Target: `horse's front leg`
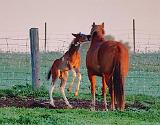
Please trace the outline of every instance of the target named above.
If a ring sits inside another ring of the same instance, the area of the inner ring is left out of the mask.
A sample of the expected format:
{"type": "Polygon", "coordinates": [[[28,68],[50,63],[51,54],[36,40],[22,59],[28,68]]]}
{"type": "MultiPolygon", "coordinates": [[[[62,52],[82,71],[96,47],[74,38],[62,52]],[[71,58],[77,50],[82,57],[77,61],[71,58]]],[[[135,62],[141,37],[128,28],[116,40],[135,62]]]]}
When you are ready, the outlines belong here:
{"type": "Polygon", "coordinates": [[[70,84],[68,89],[68,93],[71,92],[73,83],[74,83],[76,76],[76,72],[73,68],[71,71],[72,71],[72,80],[70,84]]]}
{"type": "Polygon", "coordinates": [[[78,77],[78,82],[75,93],[75,94],[73,95],[78,96],[79,89],[81,80],[81,74],[79,69],[76,70],[78,77]]]}
{"type": "Polygon", "coordinates": [[[92,74],[92,73],[88,71],[88,75],[91,85],[91,93],[92,97],[91,110],[93,110],[94,112],[95,108],[95,104],[96,102],[95,97],[96,83],[96,76],[92,74]]]}

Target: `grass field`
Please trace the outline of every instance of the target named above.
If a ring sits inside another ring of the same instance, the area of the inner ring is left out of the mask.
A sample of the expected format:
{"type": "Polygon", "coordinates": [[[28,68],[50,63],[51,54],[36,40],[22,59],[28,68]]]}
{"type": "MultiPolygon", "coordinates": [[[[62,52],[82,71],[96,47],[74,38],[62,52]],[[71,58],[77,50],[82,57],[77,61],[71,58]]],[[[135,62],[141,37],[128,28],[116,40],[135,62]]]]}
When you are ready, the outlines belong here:
{"type": "Polygon", "coordinates": [[[7,125],[12,124],[21,125],[19,124],[35,125],[39,124],[40,125],[76,125],[104,125],[156,125],[160,124],[160,123],[159,119],[160,115],[159,116],[160,111],[151,110],[146,112],[147,111],[140,111],[142,112],[136,111],[114,112],[104,112],[100,111],[92,112],[88,110],[84,109],[70,110],[72,109],[60,110],[51,110],[39,108],[30,109],[20,108],[9,107],[7,108],[0,108],[1,112],[3,112],[4,113],[0,113],[0,124],[7,125]]]}
{"type": "MultiPolygon", "coordinates": [[[[5,125],[12,125],[14,124],[19,125],[17,124],[35,125],[39,124],[41,125],[45,124],[60,125],[75,125],[75,124],[79,125],[83,124],[88,125],[121,125],[156,125],[160,124],[160,98],[156,98],[151,96],[137,95],[134,96],[134,101],[131,99],[133,99],[133,95],[131,96],[126,96],[127,104],[131,104],[139,102],[139,106],[140,104],[142,105],[138,107],[140,108],[129,107],[123,112],[116,111],[112,111],[106,112],[99,110],[94,111],[94,112],[89,109],[80,109],[82,108],[74,109],[56,109],[40,108],[34,107],[36,108],[20,108],[10,107],[0,108],[0,124],[5,125]],[[147,108],[141,108],[143,107],[141,106],[145,107],[147,108]]],[[[47,90],[43,87],[39,90],[35,91],[32,91],[30,85],[25,85],[23,86],[15,86],[11,89],[6,90],[8,89],[2,90],[0,92],[0,97],[2,98],[11,96],[12,97],[19,96],[17,97],[24,98],[28,96],[31,96],[38,99],[46,99],[48,98],[48,94],[47,90]]],[[[90,99],[90,94],[80,94],[78,98],[84,99],[85,100],[90,99]]],[[[78,97],[73,97],[73,95],[69,95],[68,97],[73,99],[78,97]]],[[[61,97],[57,92],[54,97],[61,97]]],[[[101,96],[97,95],[99,101],[101,100],[101,96]]]]}
{"type": "MultiPolygon", "coordinates": [[[[126,80],[125,92],[126,96],[127,104],[133,105],[134,104],[140,104],[148,109],[141,109],[133,107],[129,107],[123,112],[114,111],[104,112],[100,110],[93,112],[88,109],[58,109],[36,108],[22,108],[10,107],[0,108],[0,124],[4,125],[21,124],[49,124],[62,125],[89,124],[120,125],[156,125],[160,124],[160,79],[159,75],[160,69],[160,53],[154,53],[144,54],[130,54],[130,67],[129,74],[126,80]]],[[[59,58],[62,54],[53,52],[51,53],[41,53],[41,66],[40,77],[42,85],[41,89],[36,91],[35,92],[31,90],[31,70],[30,55],[25,53],[0,53],[0,97],[5,99],[5,97],[21,97],[19,98],[31,97],[39,99],[48,99],[48,88],[51,82],[47,82],[45,79],[46,74],[54,59],[59,58]]],[[[90,100],[90,85],[86,74],[85,63],[85,56],[86,51],[82,51],[82,63],[81,67],[82,79],[79,96],[74,98],[73,93],[67,95],[68,98],[72,99],[76,98],[86,100],[90,100]]],[[[101,101],[101,82],[100,78],[97,78],[96,100],[101,101]]],[[[59,92],[59,84],[57,84],[55,92],[53,97],[58,97],[62,98],[59,92]]],[[[68,84],[71,80],[71,77],[69,77],[68,84]]],[[[75,88],[74,84],[73,91],[75,88]]],[[[107,99],[110,100],[109,96],[107,99]]]]}
{"type": "MultiPolygon", "coordinates": [[[[130,67],[128,76],[126,80],[126,85],[125,90],[126,88],[126,94],[143,94],[155,96],[160,96],[160,90],[159,92],[160,85],[159,83],[160,79],[159,75],[160,69],[160,53],[154,53],[144,54],[140,53],[142,54],[130,54],[130,67]]],[[[22,84],[31,84],[31,70],[30,55],[25,53],[0,53],[0,83],[0,87],[3,89],[12,87],[13,85],[22,84]]],[[[53,60],[60,57],[63,54],[56,52],[53,52],[49,53],[41,53],[40,64],[40,77],[41,83],[47,86],[49,85],[49,81],[48,83],[45,78],[48,71],[52,64],[53,60]]],[[[85,66],[85,53],[87,52],[82,49],[81,66],[82,80],[81,89],[88,92],[88,89],[90,85],[89,83],[85,66]]],[[[97,80],[97,86],[100,87],[101,85],[101,81],[98,77],[97,80]]],[[[73,75],[70,75],[68,82],[72,81],[71,80],[71,76],[73,75]]]]}

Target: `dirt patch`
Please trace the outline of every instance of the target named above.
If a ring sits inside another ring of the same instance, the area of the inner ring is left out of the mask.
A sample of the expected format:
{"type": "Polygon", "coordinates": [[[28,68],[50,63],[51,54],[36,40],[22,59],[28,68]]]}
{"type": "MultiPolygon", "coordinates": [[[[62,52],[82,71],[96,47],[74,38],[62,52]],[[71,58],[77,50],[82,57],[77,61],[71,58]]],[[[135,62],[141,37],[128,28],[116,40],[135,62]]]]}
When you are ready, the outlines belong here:
{"type": "MultiPolygon", "coordinates": [[[[44,108],[59,109],[63,109],[68,108],[63,99],[58,98],[54,98],[55,106],[57,107],[53,107],[49,104],[49,100],[45,100],[35,99],[31,97],[24,98],[16,97],[3,97],[1,98],[0,99],[0,107],[12,107],[10,106],[19,107],[31,108],[38,107],[44,108]]],[[[92,101],[88,100],[73,99],[69,99],[70,104],[74,107],[72,108],[89,108],[90,106],[90,102],[92,101]]],[[[98,102],[97,101],[97,105],[98,107],[96,108],[100,108],[101,106],[102,105],[98,102]]]]}
{"type": "MultiPolygon", "coordinates": [[[[64,109],[68,108],[65,103],[63,99],[58,98],[54,98],[55,104],[56,107],[52,107],[49,103],[49,100],[45,100],[35,99],[31,97],[24,98],[16,97],[4,97],[0,98],[0,107],[12,107],[10,106],[18,107],[33,108],[38,107],[42,108],[55,109],[64,109]]],[[[83,108],[88,109],[92,106],[89,105],[91,104],[91,100],[72,99],[69,99],[70,104],[72,105],[74,109],[80,108],[79,109],[83,108]]],[[[145,110],[149,108],[147,107],[142,104],[138,102],[137,103],[131,104],[126,104],[126,108],[128,109],[130,108],[143,109],[145,110]]],[[[96,109],[102,109],[103,106],[102,103],[97,101],[96,104],[96,109]]]]}

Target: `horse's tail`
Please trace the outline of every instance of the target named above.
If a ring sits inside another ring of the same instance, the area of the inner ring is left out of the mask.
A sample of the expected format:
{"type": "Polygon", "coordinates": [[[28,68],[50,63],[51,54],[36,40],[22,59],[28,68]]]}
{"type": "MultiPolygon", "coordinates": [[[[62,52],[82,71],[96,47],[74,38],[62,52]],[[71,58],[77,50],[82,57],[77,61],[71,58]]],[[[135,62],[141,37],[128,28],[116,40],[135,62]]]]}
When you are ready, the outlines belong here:
{"type": "Polygon", "coordinates": [[[46,79],[49,80],[51,75],[51,67],[47,75],[46,79]]]}
{"type": "Polygon", "coordinates": [[[116,63],[115,68],[113,76],[113,80],[115,95],[116,100],[117,102],[117,106],[121,109],[119,110],[123,110],[125,106],[124,97],[124,79],[121,73],[121,69],[120,65],[121,65],[118,61],[117,64],[116,63]]]}
{"type": "Polygon", "coordinates": [[[127,66],[127,60],[126,62],[124,61],[125,62],[121,61],[124,59],[120,58],[122,56],[120,56],[116,58],[114,67],[113,78],[114,89],[116,101],[117,101],[117,106],[119,109],[120,110],[124,110],[125,106],[124,90],[124,85],[126,73],[125,74],[126,70],[125,72],[126,69],[124,68],[126,64],[127,66]]]}
{"type": "Polygon", "coordinates": [[[47,77],[46,75],[46,80],[49,80],[51,76],[51,73],[53,77],[53,73],[54,74],[56,69],[58,65],[57,64],[59,60],[60,59],[56,59],[53,63],[51,67],[48,72],[47,77]]]}

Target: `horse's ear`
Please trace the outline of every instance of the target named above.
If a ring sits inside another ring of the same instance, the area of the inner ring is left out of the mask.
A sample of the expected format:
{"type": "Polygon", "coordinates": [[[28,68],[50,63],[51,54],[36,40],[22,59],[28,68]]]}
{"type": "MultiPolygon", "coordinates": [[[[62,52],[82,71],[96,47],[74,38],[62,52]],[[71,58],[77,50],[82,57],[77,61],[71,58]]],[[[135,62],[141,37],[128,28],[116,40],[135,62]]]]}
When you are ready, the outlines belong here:
{"type": "Polygon", "coordinates": [[[73,33],[71,34],[75,37],[78,35],[73,33]]]}
{"type": "Polygon", "coordinates": [[[104,23],[103,21],[102,26],[104,29],[104,23]]]}
{"type": "Polygon", "coordinates": [[[93,22],[92,27],[96,26],[95,25],[95,22],[93,22]]]}

